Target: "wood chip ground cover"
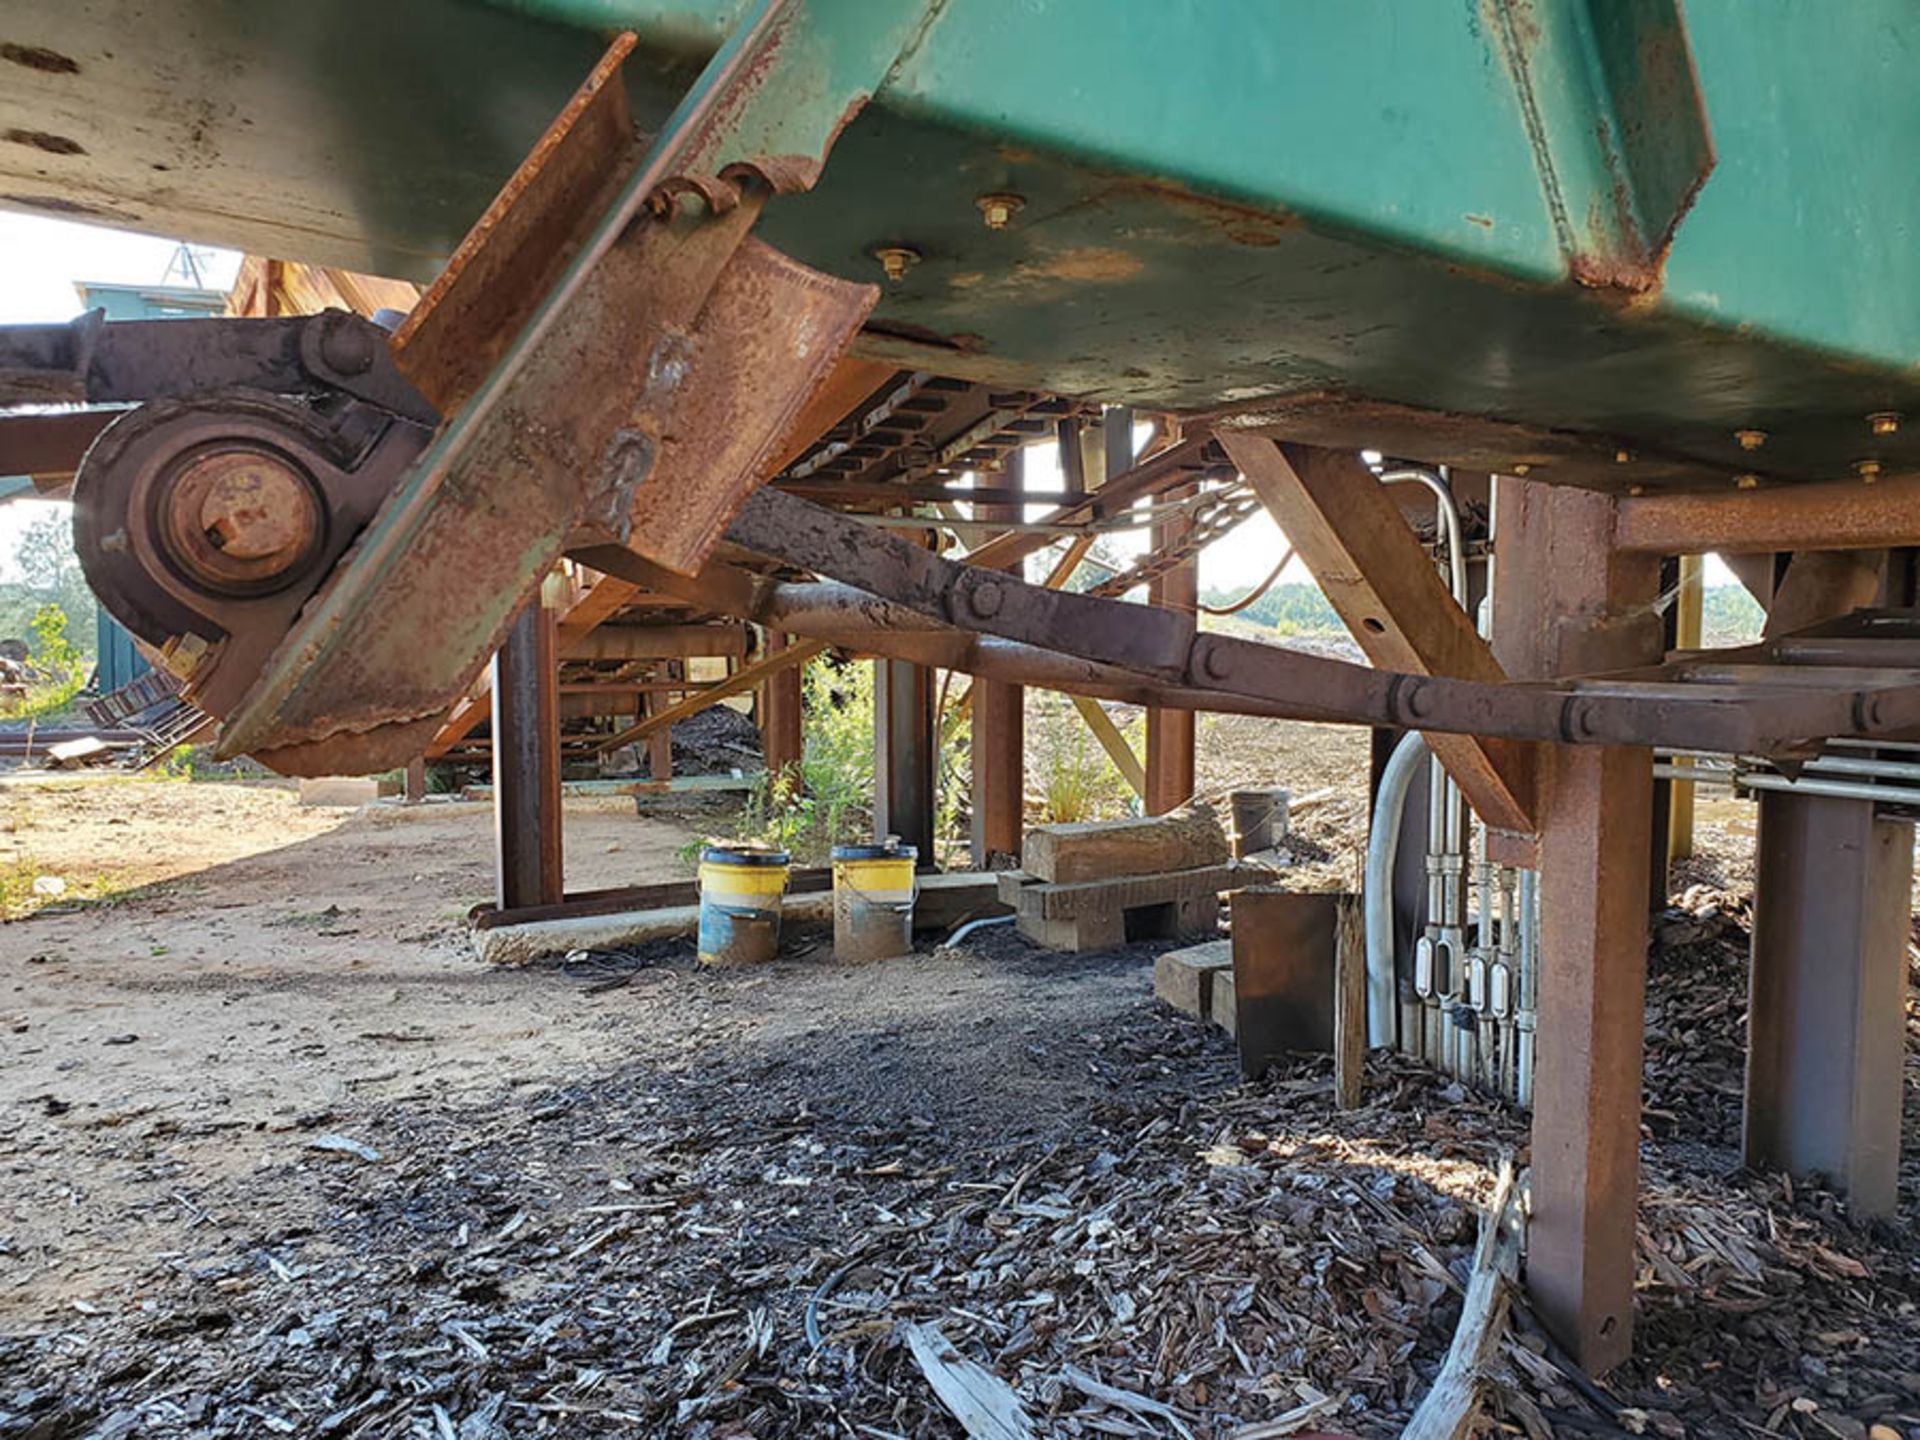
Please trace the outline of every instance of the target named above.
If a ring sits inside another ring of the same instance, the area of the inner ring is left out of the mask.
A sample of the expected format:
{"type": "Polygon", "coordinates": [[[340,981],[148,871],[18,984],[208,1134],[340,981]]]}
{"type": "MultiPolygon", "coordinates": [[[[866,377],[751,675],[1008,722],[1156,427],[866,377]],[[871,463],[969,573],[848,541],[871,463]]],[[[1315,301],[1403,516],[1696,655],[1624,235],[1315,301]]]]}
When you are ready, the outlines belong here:
{"type": "MultiPolygon", "coordinates": [[[[321,1125],[254,1174],[155,1195],[178,1213],[177,1243],[124,1291],[0,1338],[0,1435],[263,1435],[498,1437],[526,1435],[947,1436],[959,1433],[905,1343],[908,1324],[932,1324],[961,1355],[1010,1383],[1041,1435],[1230,1435],[1278,1416],[1358,1435],[1396,1434],[1433,1373],[1457,1319],[1459,1282],[1500,1148],[1524,1148],[1524,1125],[1510,1112],[1389,1059],[1373,1064],[1366,1110],[1336,1114],[1319,1061],[1241,1085],[1223,1039],[1152,1005],[1146,951],[1086,962],[1046,959],[1002,932],[977,951],[901,962],[948,969],[957,990],[989,971],[1023,1003],[866,1028],[823,1022],[807,1043],[760,1044],[724,1033],[561,1086],[511,1088],[479,1107],[394,1104],[356,1117],[347,1144],[314,1149],[321,1125]]],[[[1904,1173],[1905,1227],[1855,1228],[1826,1195],[1736,1169],[1735,929],[1662,956],[1654,984],[1639,1356],[1601,1395],[1559,1367],[1525,1317],[1504,1350],[1494,1405],[1503,1427],[1532,1434],[1868,1435],[1871,1424],[1920,1428],[1920,1262],[1913,1239],[1914,1166],[1904,1173]]],[[[812,967],[792,962],[755,976],[701,974],[670,956],[624,988],[580,994],[585,1010],[670,991],[743,1007],[767,986],[806,988],[812,967]]],[[[121,1163],[167,1169],[165,1144],[130,1145],[121,1163]]]]}

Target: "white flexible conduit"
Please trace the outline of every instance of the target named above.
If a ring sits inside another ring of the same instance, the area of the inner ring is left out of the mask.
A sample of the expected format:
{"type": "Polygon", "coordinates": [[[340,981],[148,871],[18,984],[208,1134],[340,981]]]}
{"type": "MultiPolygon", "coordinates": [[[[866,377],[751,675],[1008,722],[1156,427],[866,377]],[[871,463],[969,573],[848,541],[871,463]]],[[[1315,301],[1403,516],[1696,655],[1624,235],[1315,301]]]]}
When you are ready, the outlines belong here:
{"type": "Polygon", "coordinates": [[[1393,873],[1401,823],[1410,783],[1430,755],[1425,739],[1418,731],[1409,731],[1396,746],[1383,771],[1372,816],[1366,855],[1363,893],[1366,952],[1368,1039],[1369,1047],[1391,1047],[1396,1043],[1398,998],[1393,927],[1393,873]]]}

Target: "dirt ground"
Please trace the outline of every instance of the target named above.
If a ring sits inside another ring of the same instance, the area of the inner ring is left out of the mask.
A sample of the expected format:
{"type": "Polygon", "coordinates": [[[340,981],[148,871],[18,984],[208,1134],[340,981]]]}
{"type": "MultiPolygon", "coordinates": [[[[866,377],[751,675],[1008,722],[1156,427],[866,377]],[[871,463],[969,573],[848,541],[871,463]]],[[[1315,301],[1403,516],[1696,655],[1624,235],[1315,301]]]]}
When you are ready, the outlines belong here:
{"type": "MultiPolygon", "coordinates": [[[[58,875],[99,900],[0,927],[0,1437],[365,1436],[476,1440],[538,1435],[954,1437],[960,1433],[913,1361],[906,1326],[926,1324],[1018,1389],[1042,1436],[1396,1435],[1447,1348],[1480,1202],[1503,1155],[1526,1161],[1525,1118],[1384,1056],[1371,1067],[1367,1108],[1337,1113],[1322,1061],[1242,1083],[1228,1041],[1151,1001],[1152,947],[1081,959],[1036,951],[1003,930],[875,968],[836,968],[802,937],[789,957],[753,972],[702,972],[678,943],[574,965],[487,973],[472,960],[459,921],[490,889],[490,812],[476,805],[305,811],[269,787],[83,781],[0,787],[0,872],[58,875]]],[[[1602,1390],[1564,1364],[1524,1312],[1496,1367],[1495,1412],[1505,1433],[1897,1437],[1920,1440],[1920,1177],[1911,1115],[1899,1224],[1857,1227],[1823,1190],[1740,1170],[1737,1109],[1744,944],[1742,897],[1733,892],[1656,960],[1650,1003],[1639,1355],[1602,1390]]],[[[569,882],[580,887],[680,877],[697,823],[637,817],[624,802],[572,803],[567,816],[569,882]]],[[[1335,796],[1301,817],[1300,858],[1331,871],[1349,863],[1357,805],[1335,796]]],[[[1322,752],[1303,742],[1276,777],[1305,795],[1364,764],[1365,741],[1322,752]]],[[[1738,886],[1740,812],[1709,815],[1702,881],[1738,886]]],[[[1214,766],[1255,767],[1236,732],[1202,747],[1214,766]]]]}
{"type": "MultiPolygon", "coordinates": [[[[292,790],[270,785],[162,783],[103,778],[0,784],[0,864],[64,879],[85,894],[108,893],[63,915],[57,903],[30,919],[0,926],[0,1105],[38,1111],[35,1142],[18,1155],[0,1207],[17,1264],[0,1282],[0,1318],[77,1300],[121,1282],[152,1253],[136,1192],[99,1159],[131,1140],[166,1140],[189,1171],[242,1176],[318,1115],[402,1100],[452,1099],[511,1077],[554,1077],[619,1054],[624,1046],[614,1022],[584,1023],[570,995],[474,964],[461,921],[470,905],[491,898],[491,811],[483,804],[436,802],[419,807],[301,808],[292,790]]],[[[569,801],[566,827],[568,876],[581,888],[685,877],[676,851],[695,834],[677,821],[636,817],[630,801],[569,801]]]]}

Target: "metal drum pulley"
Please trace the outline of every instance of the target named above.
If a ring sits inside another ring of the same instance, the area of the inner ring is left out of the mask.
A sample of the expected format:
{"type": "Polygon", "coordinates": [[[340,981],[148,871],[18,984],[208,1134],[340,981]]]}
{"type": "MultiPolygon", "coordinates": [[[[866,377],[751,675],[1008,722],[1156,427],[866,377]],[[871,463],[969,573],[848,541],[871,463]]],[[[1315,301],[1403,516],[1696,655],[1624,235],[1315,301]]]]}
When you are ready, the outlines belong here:
{"type": "Polygon", "coordinates": [[[199,705],[216,714],[229,713],[291,628],[295,619],[419,453],[430,435],[427,428],[350,399],[321,405],[250,391],[229,391],[200,401],[149,401],[112,422],[90,448],[74,479],[75,543],[88,582],[113,615],[156,650],[199,705]]]}

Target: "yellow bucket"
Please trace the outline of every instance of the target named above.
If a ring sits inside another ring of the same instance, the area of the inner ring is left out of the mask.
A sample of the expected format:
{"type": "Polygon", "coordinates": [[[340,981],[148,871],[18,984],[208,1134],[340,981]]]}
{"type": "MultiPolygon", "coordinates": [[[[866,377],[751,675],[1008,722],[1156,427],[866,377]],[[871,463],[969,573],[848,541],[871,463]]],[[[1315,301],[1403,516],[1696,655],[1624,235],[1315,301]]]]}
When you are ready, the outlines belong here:
{"type": "Polygon", "coordinates": [[[838,846],[832,850],[834,909],[834,954],[842,962],[864,963],[911,953],[917,852],[911,845],[885,844],[838,846]]]}
{"type": "Polygon", "coordinates": [[[701,963],[719,965],[764,963],[773,959],[778,949],[782,898],[787,884],[790,858],[787,852],[749,845],[709,845],[703,849],[699,869],[700,904],[697,949],[701,963]]]}

